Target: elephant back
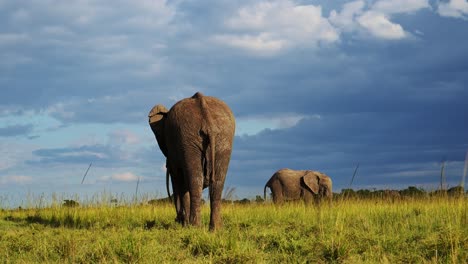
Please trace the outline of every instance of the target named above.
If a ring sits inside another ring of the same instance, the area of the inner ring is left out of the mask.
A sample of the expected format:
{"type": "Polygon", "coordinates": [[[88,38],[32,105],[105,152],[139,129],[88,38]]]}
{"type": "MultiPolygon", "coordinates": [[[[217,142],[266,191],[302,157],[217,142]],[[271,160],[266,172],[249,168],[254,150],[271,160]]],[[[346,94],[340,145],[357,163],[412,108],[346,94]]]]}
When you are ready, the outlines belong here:
{"type": "Polygon", "coordinates": [[[168,116],[169,126],[171,126],[171,131],[179,131],[184,134],[189,133],[195,133],[216,136],[218,147],[220,147],[226,143],[231,146],[235,131],[235,118],[230,108],[221,100],[217,98],[209,96],[205,96],[200,93],[196,93],[195,95],[189,98],[186,98],[176,103],[169,111],[168,116]]]}

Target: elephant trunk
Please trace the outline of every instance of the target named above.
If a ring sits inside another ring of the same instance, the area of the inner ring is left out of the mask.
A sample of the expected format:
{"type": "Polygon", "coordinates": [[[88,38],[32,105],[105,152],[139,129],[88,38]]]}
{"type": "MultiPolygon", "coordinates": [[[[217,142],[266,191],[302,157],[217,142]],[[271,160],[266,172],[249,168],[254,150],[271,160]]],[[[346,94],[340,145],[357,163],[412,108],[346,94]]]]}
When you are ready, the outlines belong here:
{"type": "Polygon", "coordinates": [[[264,187],[264,200],[266,203],[266,189],[268,186],[268,182],[264,187]]]}

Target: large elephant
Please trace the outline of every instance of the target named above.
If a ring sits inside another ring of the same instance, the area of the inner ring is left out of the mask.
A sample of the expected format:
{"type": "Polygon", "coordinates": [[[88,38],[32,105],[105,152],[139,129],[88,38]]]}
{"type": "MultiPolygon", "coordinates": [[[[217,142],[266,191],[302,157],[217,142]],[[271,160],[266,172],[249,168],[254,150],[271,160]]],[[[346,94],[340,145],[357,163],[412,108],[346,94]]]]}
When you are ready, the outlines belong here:
{"type": "Polygon", "coordinates": [[[332,194],[332,180],[326,175],[318,171],[306,170],[293,170],[286,168],[285,169],[281,169],[274,173],[264,187],[264,198],[266,201],[266,187],[270,188],[273,198],[274,203],[280,204],[286,201],[303,200],[307,203],[313,201],[318,201],[322,198],[328,198],[331,202],[332,194]]]}
{"type": "Polygon", "coordinates": [[[232,151],[232,146],[235,130],[235,119],[229,107],[222,101],[213,97],[205,96],[198,92],[190,98],[183,99],[175,104],[169,111],[163,105],[155,105],[149,113],[149,123],[160,148],[166,159],[167,172],[170,174],[173,187],[173,194],[177,215],[177,221],[185,225],[190,224],[196,226],[201,225],[201,208],[202,192],[204,188],[209,187],[210,207],[211,211],[210,222],[210,230],[214,230],[221,225],[221,218],[220,214],[222,193],[232,151]]]}

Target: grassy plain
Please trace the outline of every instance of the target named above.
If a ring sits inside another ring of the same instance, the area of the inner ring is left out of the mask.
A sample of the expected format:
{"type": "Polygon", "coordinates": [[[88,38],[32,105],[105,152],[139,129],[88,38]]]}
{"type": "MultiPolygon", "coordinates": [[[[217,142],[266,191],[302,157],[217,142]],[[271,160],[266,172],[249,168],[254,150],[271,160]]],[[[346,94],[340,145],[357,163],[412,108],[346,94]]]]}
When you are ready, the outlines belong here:
{"type": "Polygon", "coordinates": [[[409,199],[395,202],[376,199],[372,200],[337,200],[330,206],[306,206],[301,203],[276,206],[269,204],[225,204],[222,211],[224,224],[222,229],[213,233],[208,231],[209,208],[206,204],[203,209],[203,228],[184,228],[174,222],[175,212],[171,204],[114,206],[102,204],[96,204],[70,208],[54,205],[36,209],[0,210],[0,259],[4,263],[222,263],[468,263],[468,215],[467,200],[463,198],[446,198],[409,199]]]}

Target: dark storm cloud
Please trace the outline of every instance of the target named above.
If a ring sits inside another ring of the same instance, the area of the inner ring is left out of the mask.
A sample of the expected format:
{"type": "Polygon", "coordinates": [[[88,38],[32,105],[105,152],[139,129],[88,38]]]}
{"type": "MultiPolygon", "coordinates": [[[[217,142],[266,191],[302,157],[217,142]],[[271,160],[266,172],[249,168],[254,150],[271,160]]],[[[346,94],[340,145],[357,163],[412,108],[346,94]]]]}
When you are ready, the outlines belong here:
{"type": "MultiPolygon", "coordinates": [[[[254,136],[236,137],[231,166],[232,181],[239,184],[246,183],[256,186],[265,182],[277,169],[285,167],[296,169],[313,169],[322,171],[332,176],[337,188],[347,187],[355,165],[361,163],[359,185],[384,184],[403,187],[408,184],[437,184],[440,173],[440,161],[446,160],[463,163],[468,146],[468,132],[459,120],[453,120],[408,113],[369,114],[363,113],[346,115],[326,115],[319,119],[308,119],[301,122],[295,127],[282,130],[266,130],[254,136]],[[423,178],[419,172],[426,172],[423,178]],[[251,170],[254,166],[258,170],[251,170]]],[[[457,174],[461,176],[461,171],[457,174]]]]}
{"type": "Polygon", "coordinates": [[[5,3],[0,10],[0,48],[0,57],[9,58],[0,64],[4,78],[0,78],[2,93],[0,103],[35,110],[46,109],[48,105],[65,102],[71,97],[85,101],[90,98],[99,98],[111,94],[123,94],[130,89],[147,87],[147,82],[138,78],[146,75],[151,76],[151,70],[158,71],[158,64],[162,59],[158,52],[159,46],[165,46],[163,37],[170,32],[168,24],[173,16],[173,8],[163,2],[147,2],[119,1],[120,8],[110,8],[107,1],[98,1],[87,4],[73,3],[65,5],[59,1],[46,1],[24,5],[21,1],[5,3]]]}

